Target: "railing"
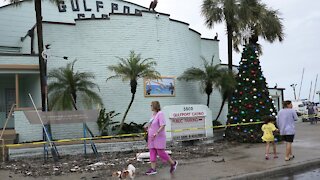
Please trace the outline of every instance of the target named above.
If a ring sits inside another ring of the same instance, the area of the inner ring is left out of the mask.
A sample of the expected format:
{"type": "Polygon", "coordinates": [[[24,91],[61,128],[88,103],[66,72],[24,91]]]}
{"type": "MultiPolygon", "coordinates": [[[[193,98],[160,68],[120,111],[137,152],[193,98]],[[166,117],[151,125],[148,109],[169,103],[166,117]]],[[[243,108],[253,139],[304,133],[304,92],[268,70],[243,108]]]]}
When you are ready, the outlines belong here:
{"type": "Polygon", "coordinates": [[[3,139],[3,135],[4,133],[9,120],[12,116],[12,115],[14,111],[15,105],[14,103],[11,107],[9,114],[7,117],[6,121],[2,130],[0,137],[1,146],[2,152],[1,150],[2,154],[1,155],[3,163],[6,159],[7,155],[6,156],[7,150],[7,148],[5,146],[5,140],[3,139]]]}
{"type": "Polygon", "coordinates": [[[16,47],[4,46],[0,46],[0,53],[20,53],[21,49],[21,47],[16,47]]]}

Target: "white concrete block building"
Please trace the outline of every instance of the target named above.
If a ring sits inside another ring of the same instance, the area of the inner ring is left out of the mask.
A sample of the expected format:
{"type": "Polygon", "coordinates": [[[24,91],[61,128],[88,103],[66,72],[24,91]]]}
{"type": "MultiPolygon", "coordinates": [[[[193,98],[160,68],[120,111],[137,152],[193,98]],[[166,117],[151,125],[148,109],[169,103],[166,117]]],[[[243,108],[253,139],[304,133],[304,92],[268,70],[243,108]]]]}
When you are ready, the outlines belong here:
{"type": "MultiPolygon", "coordinates": [[[[64,66],[75,59],[78,59],[74,69],[81,71],[93,72],[95,76],[95,82],[100,86],[100,94],[107,110],[114,110],[123,114],[131,98],[129,82],[123,82],[119,79],[106,82],[107,77],[114,75],[107,70],[107,66],[116,64],[118,60],[116,56],[126,58],[132,50],[141,54],[142,58],[153,58],[158,64],[155,69],[163,76],[175,78],[175,97],[144,97],[144,82],[140,78],[135,100],[127,118],[126,122],[142,123],[149,120],[150,112],[150,101],[159,100],[162,106],[189,104],[206,104],[206,96],[200,93],[199,83],[192,83],[176,80],[183,71],[192,66],[201,67],[203,62],[200,57],[204,56],[208,60],[214,55],[214,62],[219,64],[219,40],[202,38],[200,33],[190,28],[187,23],[172,19],[168,14],[149,12],[147,8],[128,2],[120,0],[104,0],[98,1],[80,0],[62,1],[58,6],[48,1],[43,1],[42,7],[43,17],[43,31],[44,45],[51,44],[51,49],[47,51],[48,57],[47,70],[64,66]],[[62,56],[67,56],[69,60],[64,60],[62,56]]],[[[19,136],[19,142],[41,140],[41,125],[31,125],[25,117],[23,111],[32,109],[31,102],[28,97],[28,92],[34,96],[37,106],[41,107],[40,90],[40,84],[36,33],[34,3],[28,1],[23,3],[18,7],[8,5],[0,8],[0,70],[0,127],[2,127],[12,103],[16,103],[14,115],[14,120],[10,122],[9,127],[14,129],[19,136]],[[33,38],[28,37],[28,30],[35,33],[33,38]]],[[[82,137],[82,126],[78,124],[52,125],[52,134],[54,139],[77,137],[82,137]]],[[[218,92],[212,93],[210,108],[214,118],[222,101],[218,92]]],[[[94,133],[98,135],[97,125],[92,122],[91,127],[94,133]]],[[[226,108],[222,117],[226,119],[226,108]]],[[[120,116],[115,120],[120,120],[120,116]]]]}

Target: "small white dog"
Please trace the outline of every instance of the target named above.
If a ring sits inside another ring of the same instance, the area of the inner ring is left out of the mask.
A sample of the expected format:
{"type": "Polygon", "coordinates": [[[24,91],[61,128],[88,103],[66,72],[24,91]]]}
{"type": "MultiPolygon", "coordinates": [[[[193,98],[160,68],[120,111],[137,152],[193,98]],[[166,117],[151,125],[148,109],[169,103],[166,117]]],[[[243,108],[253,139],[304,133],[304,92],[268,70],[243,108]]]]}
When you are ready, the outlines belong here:
{"type": "Polygon", "coordinates": [[[113,173],[114,178],[115,177],[118,177],[120,179],[128,179],[126,178],[134,179],[135,175],[136,168],[130,163],[127,168],[128,169],[126,169],[122,171],[118,171],[113,173]]]}

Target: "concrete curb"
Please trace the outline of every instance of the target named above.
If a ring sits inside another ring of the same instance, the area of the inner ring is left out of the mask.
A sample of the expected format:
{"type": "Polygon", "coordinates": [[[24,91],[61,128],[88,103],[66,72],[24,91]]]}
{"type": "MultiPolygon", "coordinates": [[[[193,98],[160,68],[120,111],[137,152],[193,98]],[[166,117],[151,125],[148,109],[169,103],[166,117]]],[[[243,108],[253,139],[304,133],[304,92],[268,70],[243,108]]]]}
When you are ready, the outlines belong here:
{"type": "Polygon", "coordinates": [[[309,170],[315,167],[319,167],[320,165],[320,158],[316,158],[316,159],[299,162],[293,164],[283,165],[279,167],[276,167],[263,171],[251,173],[235,176],[230,177],[226,177],[226,179],[235,180],[241,180],[264,179],[268,179],[280,176],[288,175],[296,173],[306,171],[304,170],[309,170]]]}

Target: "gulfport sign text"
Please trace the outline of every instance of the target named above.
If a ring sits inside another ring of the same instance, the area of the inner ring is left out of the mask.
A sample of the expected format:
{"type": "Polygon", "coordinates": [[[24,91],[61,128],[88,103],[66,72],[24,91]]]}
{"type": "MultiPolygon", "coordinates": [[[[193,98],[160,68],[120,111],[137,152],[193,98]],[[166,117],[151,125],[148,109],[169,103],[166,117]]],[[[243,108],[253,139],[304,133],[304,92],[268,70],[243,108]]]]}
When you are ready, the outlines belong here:
{"type": "Polygon", "coordinates": [[[111,12],[105,12],[107,11],[105,7],[106,5],[102,2],[104,1],[95,1],[94,6],[93,5],[89,6],[87,2],[87,0],[70,0],[70,4],[65,4],[67,3],[64,1],[59,1],[58,4],[58,8],[59,12],[67,12],[68,10],[68,6],[70,5],[71,8],[73,12],[78,12],[77,17],[78,15],[78,19],[85,19],[89,18],[94,19],[98,18],[101,19],[109,19],[109,14],[117,13],[118,14],[126,14],[141,15],[142,11],[138,9],[134,9],[132,12],[130,7],[125,5],[121,6],[117,3],[110,3],[111,8],[111,12]],[[86,13],[90,12],[90,16],[86,16],[85,11],[86,13]],[[96,17],[97,12],[98,13],[99,13],[101,17],[96,17]]]}

